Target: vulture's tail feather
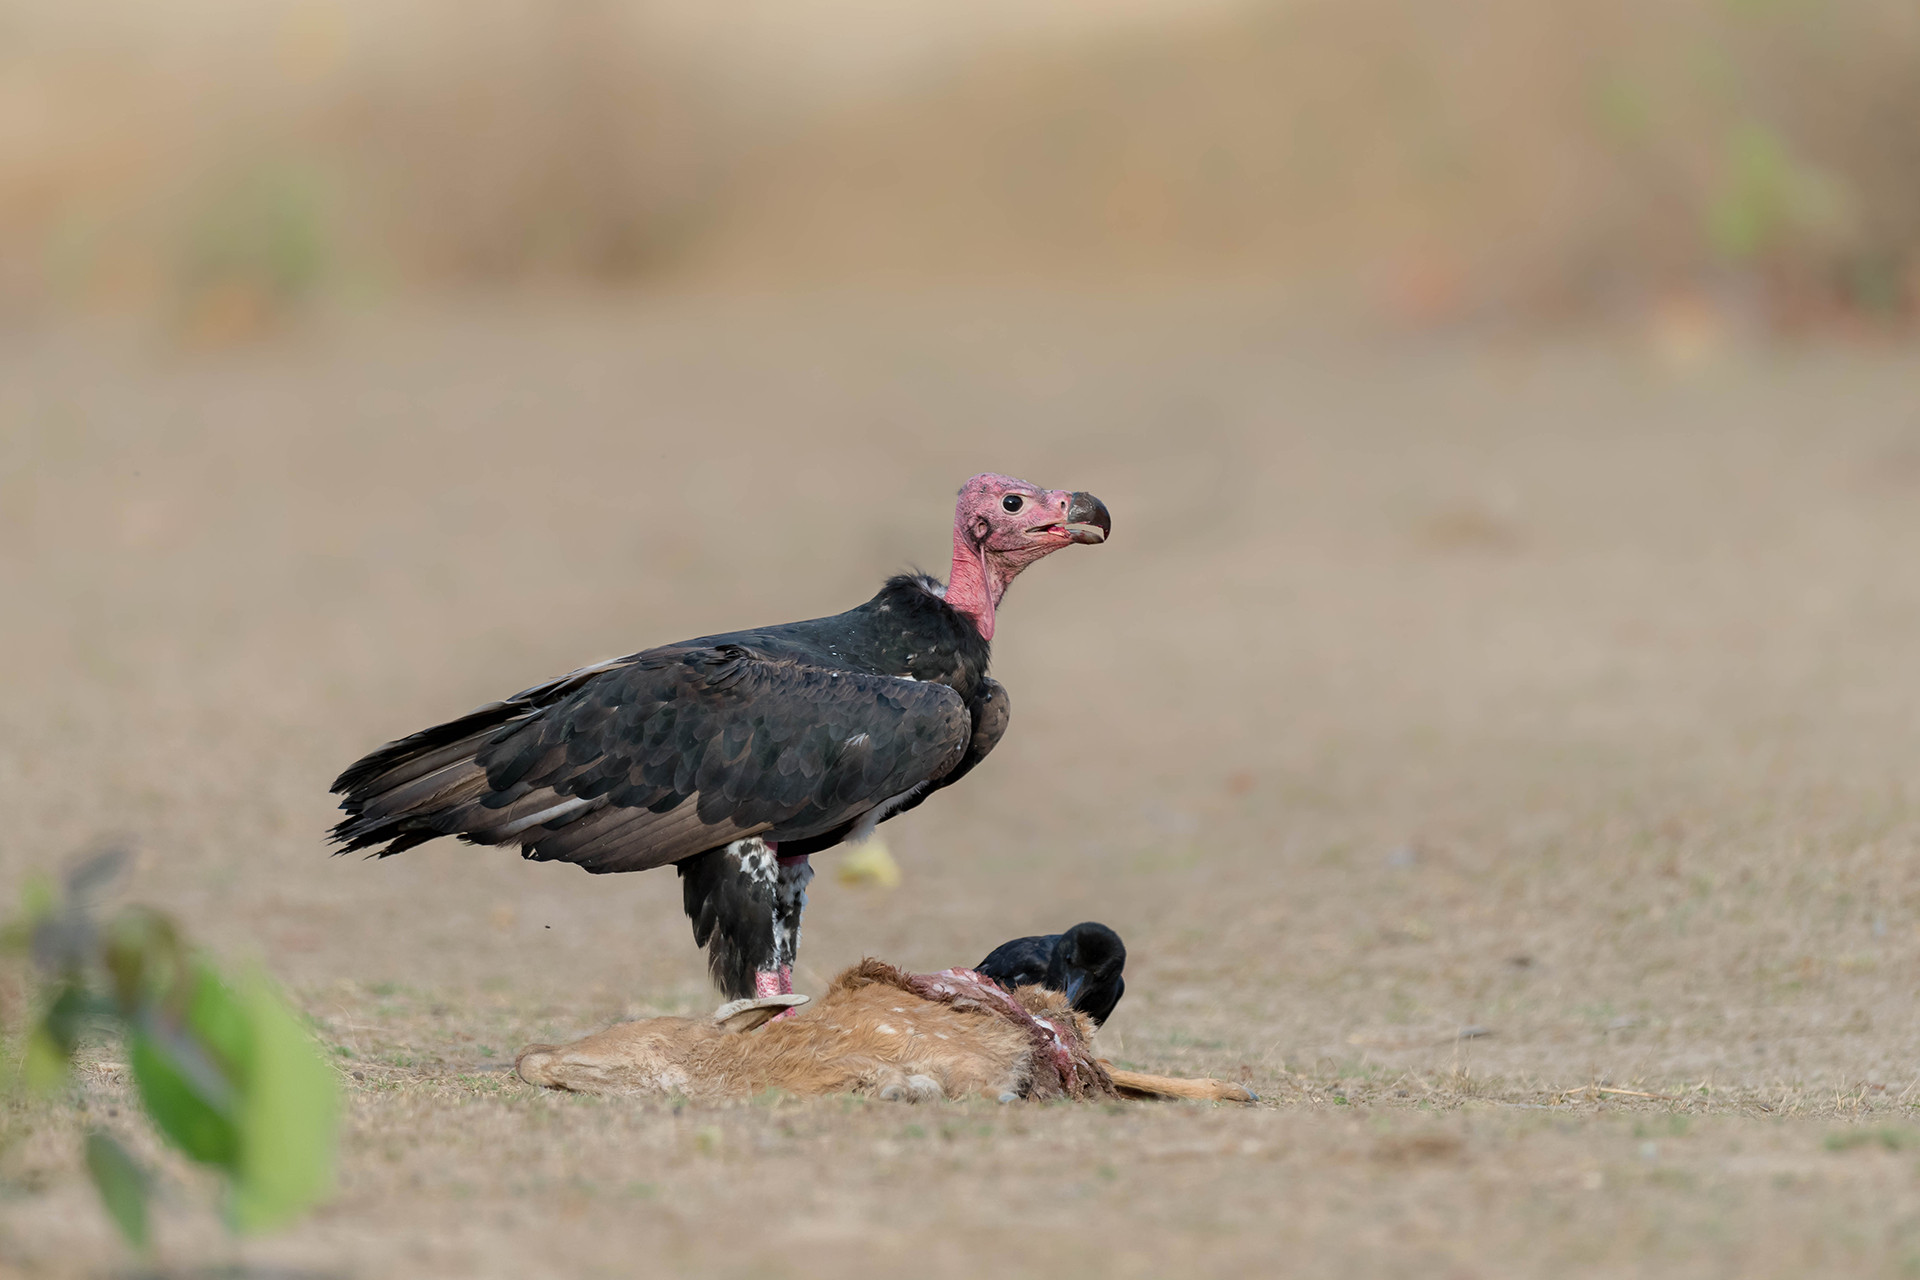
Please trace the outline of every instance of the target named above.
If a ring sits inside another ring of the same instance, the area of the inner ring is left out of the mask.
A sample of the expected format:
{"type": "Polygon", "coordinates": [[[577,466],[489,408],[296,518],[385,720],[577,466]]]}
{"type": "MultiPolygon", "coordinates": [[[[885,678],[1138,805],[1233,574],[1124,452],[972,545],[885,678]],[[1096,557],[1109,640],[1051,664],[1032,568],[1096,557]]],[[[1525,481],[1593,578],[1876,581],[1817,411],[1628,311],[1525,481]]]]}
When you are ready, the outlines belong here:
{"type": "MultiPolygon", "coordinates": [[[[475,843],[498,844],[520,836],[527,807],[551,814],[551,798],[532,797],[519,806],[514,803],[528,789],[511,784],[538,762],[544,747],[535,742],[511,781],[502,773],[494,788],[478,758],[488,747],[502,743],[540,713],[606,670],[641,659],[641,654],[592,665],[528,689],[507,700],[486,704],[458,718],[387,744],[348,767],[331,786],[347,816],[330,831],[339,853],[370,849],[383,858],[449,833],[475,843]]],[[[552,814],[555,820],[575,815],[552,814]]]]}
{"type": "MultiPolygon", "coordinates": [[[[368,858],[385,858],[436,838],[443,833],[430,830],[415,830],[398,834],[385,846],[367,854],[368,858]]],[[[368,847],[363,845],[343,847],[336,853],[346,853],[357,847],[368,847]]],[[[371,843],[377,843],[382,836],[374,839],[371,843]]]]}
{"type": "Polygon", "coordinates": [[[348,767],[331,785],[331,793],[351,797],[372,781],[394,775],[390,782],[402,782],[471,754],[479,736],[525,716],[532,710],[526,703],[518,701],[490,703],[459,718],[383,745],[348,767]]]}
{"type": "Polygon", "coordinates": [[[379,857],[390,856],[440,836],[459,832],[452,811],[477,799],[487,788],[486,772],[475,758],[491,739],[530,714],[525,703],[495,703],[455,720],[383,746],[346,769],[331,786],[347,816],[330,831],[339,854],[370,849],[379,857]]]}

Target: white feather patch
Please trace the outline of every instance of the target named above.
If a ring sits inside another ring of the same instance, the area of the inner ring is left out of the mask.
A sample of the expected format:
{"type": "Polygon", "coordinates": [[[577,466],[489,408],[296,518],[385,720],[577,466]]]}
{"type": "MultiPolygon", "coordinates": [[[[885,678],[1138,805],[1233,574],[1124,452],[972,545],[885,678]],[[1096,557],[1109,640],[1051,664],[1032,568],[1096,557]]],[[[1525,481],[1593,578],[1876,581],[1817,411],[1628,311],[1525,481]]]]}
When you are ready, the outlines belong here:
{"type": "Polygon", "coordinates": [[[927,786],[923,783],[885,800],[862,816],[846,838],[847,843],[858,844],[865,842],[873,833],[879,822],[897,810],[927,786]]]}
{"type": "Polygon", "coordinates": [[[560,803],[518,820],[500,829],[500,834],[505,837],[515,836],[533,827],[576,812],[595,803],[587,798],[572,797],[560,803]]]}

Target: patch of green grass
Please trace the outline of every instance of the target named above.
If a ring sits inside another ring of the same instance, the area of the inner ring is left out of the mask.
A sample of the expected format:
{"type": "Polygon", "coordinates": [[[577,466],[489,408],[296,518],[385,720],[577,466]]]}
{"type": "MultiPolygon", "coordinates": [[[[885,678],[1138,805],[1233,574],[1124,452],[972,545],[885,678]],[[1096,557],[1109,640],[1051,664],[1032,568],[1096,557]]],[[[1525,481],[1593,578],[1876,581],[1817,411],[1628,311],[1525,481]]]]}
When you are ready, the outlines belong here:
{"type": "Polygon", "coordinates": [[[1842,1152],[1876,1144],[1889,1151],[1898,1151],[1920,1145],[1920,1135],[1911,1130],[1897,1127],[1887,1127],[1872,1129],[1862,1127],[1831,1132],[1825,1136],[1823,1145],[1827,1151],[1842,1152]]]}

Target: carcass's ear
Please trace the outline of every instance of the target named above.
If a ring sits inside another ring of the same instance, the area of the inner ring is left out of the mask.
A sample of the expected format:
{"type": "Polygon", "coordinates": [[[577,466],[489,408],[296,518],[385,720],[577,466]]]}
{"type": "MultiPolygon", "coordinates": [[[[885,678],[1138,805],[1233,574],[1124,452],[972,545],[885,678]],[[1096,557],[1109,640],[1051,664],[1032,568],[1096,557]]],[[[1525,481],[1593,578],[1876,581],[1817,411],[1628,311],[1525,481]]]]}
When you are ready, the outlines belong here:
{"type": "Polygon", "coordinates": [[[726,1033],[739,1033],[755,1029],[787,1009],[807,1003],[811,997],[799,994],[787,994],[737,1000],[718,1007],[713,1016],[713,1021],[726,1033]]]}

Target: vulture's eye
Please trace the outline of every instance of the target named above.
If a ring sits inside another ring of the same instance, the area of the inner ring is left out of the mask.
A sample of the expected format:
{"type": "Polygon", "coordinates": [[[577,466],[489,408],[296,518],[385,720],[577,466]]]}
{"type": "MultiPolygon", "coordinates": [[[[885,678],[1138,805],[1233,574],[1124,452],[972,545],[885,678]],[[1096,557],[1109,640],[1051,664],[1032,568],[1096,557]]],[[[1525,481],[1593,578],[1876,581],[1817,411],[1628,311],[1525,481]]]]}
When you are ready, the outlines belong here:
{"type": "Polygon", "coordinates": [[[1003,500],[1003,509],[1010,513],[1018,513],[1024,505],[1024,498],[1017,494],[1009,494],[1003,500]]]}

